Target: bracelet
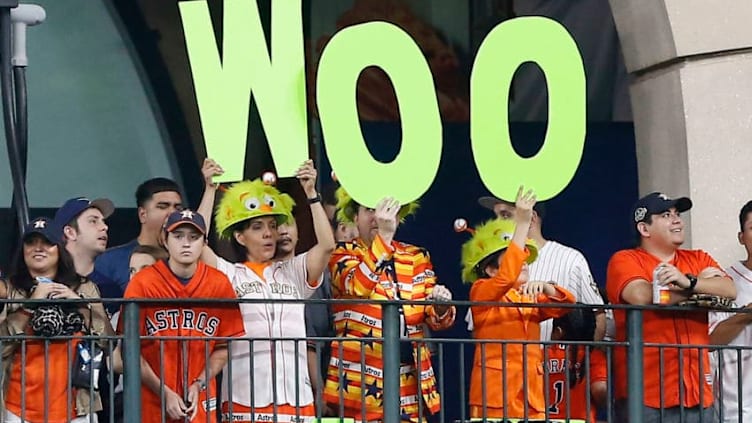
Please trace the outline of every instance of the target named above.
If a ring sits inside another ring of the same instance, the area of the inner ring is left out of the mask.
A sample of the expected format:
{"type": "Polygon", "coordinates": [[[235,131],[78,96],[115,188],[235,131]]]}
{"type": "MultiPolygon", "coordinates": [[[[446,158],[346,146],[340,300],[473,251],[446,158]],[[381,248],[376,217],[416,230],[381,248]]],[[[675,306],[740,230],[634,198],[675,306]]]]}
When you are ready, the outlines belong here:
{"type": "Polygon", "coordinates": [[[311,198],[307,198],[308,204],[311,205],[316,204],[314,203],[319,203],[321,202],[321,198],[320,194],[317,193],[315,197],[311,198]]]}
{"type": "Polygon", "coordinates": [[[19,311],[23,314],[29,317],[32,317],[34,313],[33,311],[28,308],[25,305],[18,309],[18,311],[19,311]]]}
{"type": "Polygon", "coordinates": [[[205,381],[204,380],[200,378],[195,378],[191,384],[192,385],[196,383],[199,383],[199,392],[204,391],[207,389],[207,385],[205,381]]]}

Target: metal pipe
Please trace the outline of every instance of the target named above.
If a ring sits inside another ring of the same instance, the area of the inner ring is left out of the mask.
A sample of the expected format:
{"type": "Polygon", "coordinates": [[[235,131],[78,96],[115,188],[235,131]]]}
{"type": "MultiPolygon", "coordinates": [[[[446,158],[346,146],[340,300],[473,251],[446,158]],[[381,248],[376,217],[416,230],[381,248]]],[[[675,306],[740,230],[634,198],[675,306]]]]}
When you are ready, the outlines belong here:
{"type": "Polygon", "coordinates": [[[629,309],[627,312],[627,338],[629,341],[627,349],[627,377],[628,389],[627,406],[629,419],[630,423],[643,423],[644,394],[643,377],[643,352],[644,348],[642,310],[638,309],[629,309]]]}
{"type": "Polygon", "coordinates": [[[124,338],[122,347],[123,353],[123,369],[135,369],[137,370],[124,372],[124,390],[123,394],[124,406],[124,421],[129,422],[136,422],[141,421],[141,383],[140,362],[141,354],[139,322],[139,305],[133,301],[125,303],[123,316],[124,338]]]}
{"type": "Polygon", "coordinates": [[[384,341],[383,346],[384,379],[383,384],[384,423],[398,423],[401,421],[400,414],[400,396],[399,373],[400,361],[399,330],[400,326],[399,317],[399,304],[392,302],[385,302],[383,305],[382,324],[384,341]]]}

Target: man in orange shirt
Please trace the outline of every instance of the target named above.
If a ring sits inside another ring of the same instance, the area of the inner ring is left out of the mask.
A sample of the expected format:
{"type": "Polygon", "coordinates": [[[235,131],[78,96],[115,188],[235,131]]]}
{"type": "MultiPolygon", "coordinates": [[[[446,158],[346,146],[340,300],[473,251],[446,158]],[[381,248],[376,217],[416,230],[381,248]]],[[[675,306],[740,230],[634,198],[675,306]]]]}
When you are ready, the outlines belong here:
{"type": "MultiPolygon", "coordinates": [[[[607,271],[607,288],[609,299],[613,304],[647,305],[652,303],[653,282],[669,288],[669,304],[676,304],[694,293],[709,294],[734,299],[736,295],[734,284],[710,255],[701,250],[687,250],[678,248],[684,243],[684,224],[679,214],[692,208],[692,201],[686,197],[672,199],[663,194],[654,192],[638,200],[632,210],[632,220],[640,247],[617,252],[610,260],[607,271]],[[652,281],[655,270],[656,282],[652,281]]],[[[694,348],[672,348],[644,347],[643,359],[644,406],[643,413],[645,422],[682,422],[712,421],[713,381],[707,350],[694,348]]],[[[643,311],[643,337],[645,343],[708,345],[708,317],[705,311],[672,311],[643,311]]],[[[627,384],[626,365],[615,367],[617,408],[626,411],[627,384]]],[[[616,341],[626,341],[626,311],[616,309],[614,313],[616,334],[616,341]]],[[[615,351],[615,363],[626,363],[626,350],[618,347],[615,351]]],[[[629,421],[629,415],[619,412],[620,421],[629,421]]]]}
{"type": "MultiPolygon", "coordinates": [[[[228,359],[227,341],[214,338],[240,337],[245,334],[239,307],[236,303],[210,303],[153,303],[139,305],[140,335],[147,338],[141,340],[142,410],[142,422],[183,422],[187,419],[195,423],[215,422],[217,401],[214,377],[222,370],[228,359]],[[179,339],[161,340],[162,337],[179,339]]],[[[164,227],[169,258],[144,269],[135,275],[129,283],[124,298],[161,299],[236,299],[234,289],[224,274],[199,260],[206,241],[206,225],[200,213],[184,210],[169,215],[164,227]]]]}

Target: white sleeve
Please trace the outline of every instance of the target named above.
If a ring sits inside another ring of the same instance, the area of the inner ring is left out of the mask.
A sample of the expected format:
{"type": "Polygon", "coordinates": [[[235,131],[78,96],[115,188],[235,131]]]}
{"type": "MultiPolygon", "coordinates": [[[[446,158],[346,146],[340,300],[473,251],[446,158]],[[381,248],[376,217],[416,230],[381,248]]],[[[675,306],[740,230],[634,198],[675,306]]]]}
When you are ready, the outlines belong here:
{"type": "Polygon", "coordinates": [[[719,324],[731,317],[736,313],[721,311],[709,311],[708,314],[708,334],[712,333],[719,324]]]}
{"type": "Polygon", "coordinates": [[[576,296],[577,301],[586,304],[600,305],[604,304],[603,299],[600,294],[596,283],[591,273],[586,260],[582,254],[578,251],[570,272],[571,283],[575,288],[575,292],[573,292],[576,296]]]}
{"type": "Polygon", "coordinates": [[[308,252],[296,256],[289,260],[287,264],[289,266],[289,270],[292,281],[297,287],[304,299],[310,298],[323,281],[323,271],[314,287],[309,283],[306,264],[308,252]]]}
{"type": "Polygon", "coordinates": [[[217,257],[217,264],[216,268],[220,271],[226,275],[231,282],[234,288],[235,286],[236,277],[237,270],[234,264],[218,256],[217,257]]]}

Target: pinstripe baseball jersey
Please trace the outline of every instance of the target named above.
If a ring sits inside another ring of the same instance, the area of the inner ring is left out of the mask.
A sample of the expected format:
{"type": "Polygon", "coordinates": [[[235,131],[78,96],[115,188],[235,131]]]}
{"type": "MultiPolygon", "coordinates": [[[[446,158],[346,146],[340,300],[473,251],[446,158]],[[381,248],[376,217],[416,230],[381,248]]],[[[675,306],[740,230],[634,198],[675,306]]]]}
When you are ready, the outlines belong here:
{"type": "MultiPolygon", "coordinates": [[[[307,366],[307,352],[305,338],[304,303],[270,303],[241,303],[243,322],[249,338],[258,339],[252,342],[235,342],[230,346],[231,376],[223,378],[222,402],[228,401],[231,394],[233,403],[248,407],[253,404],[257,409],[275,403],[275,383],[276,387],[276,404],[305,405],[314,403],[307,366]],[[300,341],[289,341],[270,340],[281,338],[300,338],[300,341]]],[[[217,268],[229,276],[237,297],[244,299],[264,299],[297,300],[309,298],[318,287],[318,283],[311,284],[307,279],[306,262],[307,253],[303,253],[288,260],[264,264],[254,263],[232,263],[218,258],[217,268]]]]}

